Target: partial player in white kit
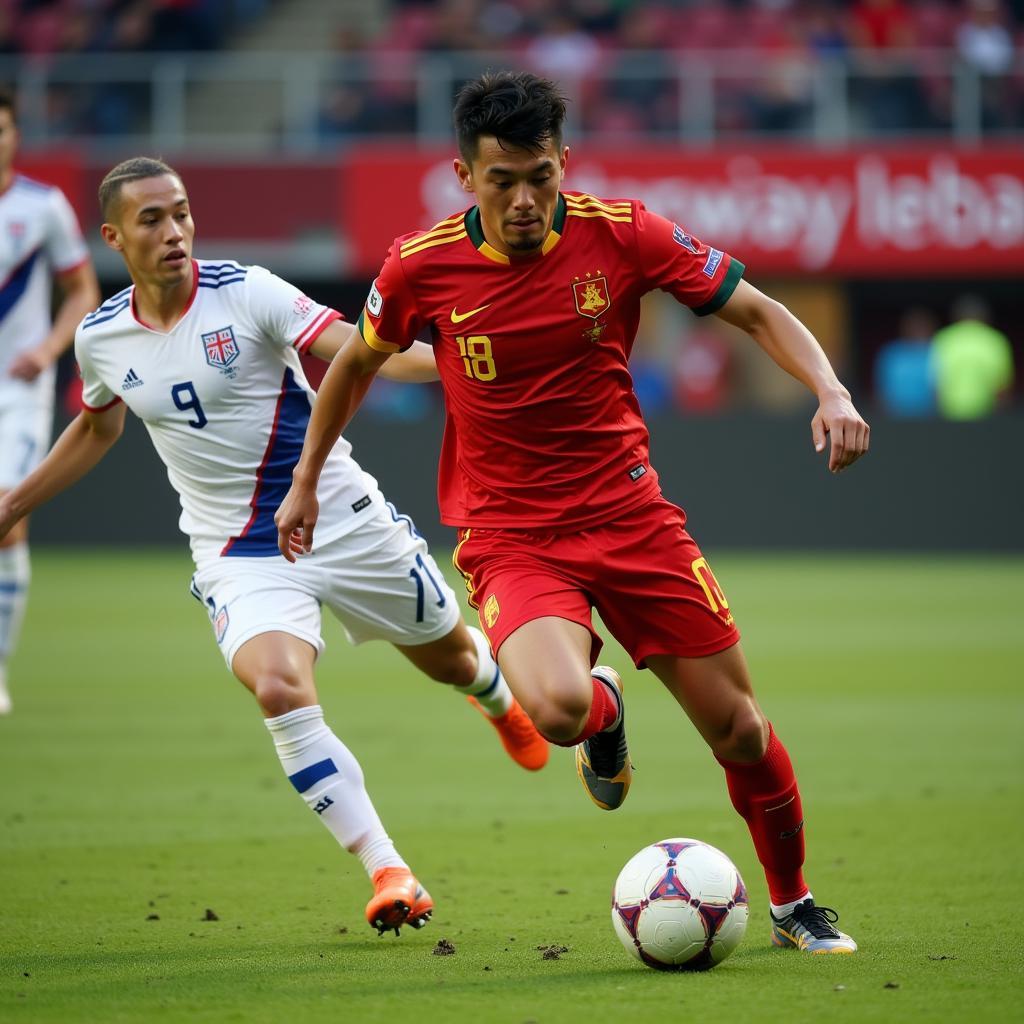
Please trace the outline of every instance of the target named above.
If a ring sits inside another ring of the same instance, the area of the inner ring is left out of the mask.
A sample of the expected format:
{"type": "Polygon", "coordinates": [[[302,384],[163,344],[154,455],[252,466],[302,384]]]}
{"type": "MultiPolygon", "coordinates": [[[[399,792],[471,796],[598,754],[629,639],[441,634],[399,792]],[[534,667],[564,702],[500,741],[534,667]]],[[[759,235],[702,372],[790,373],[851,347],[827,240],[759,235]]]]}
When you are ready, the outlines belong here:
{"type": "MultiPolygon", "coordinates": [[[[100,186],[104,241],[122,254],[134,283],[84,318],[76,335],[76,353],[83,377],[85,410],[66,430],[38,469],[0,502],[0,537],[16,520],[90,470],[121,434],[127,406],[143,421],[181,502],[180,528],[189,536],[196,568],[191,591],[205,606],[227,665],[257,699],[288,779],[342,846],[359,856],[375,886],[366,919],[380,931],[425,924],[434,904],[396,851],[368,797],[358,761],[323,721],[312,670],[321,648],[320,604],[332,609],[352,641],[387,639],[426,674],[469,695],[496,727],[507,750],[522,767],[537,770],[547,761],[547,746],[512,697],[480,631],[466,628],[452,593],[410,520],[385,501],[374,480],[355,463],[344,440],[333,450],[318,495],[323,510],[317,551],[292,566],[279,554],[273,514],[289,486],[314,397],[298,360],[301,352],[330,359],[354,332],[338,315],[263,268],[191,258],[194,228],[184,187],[178,174],[159,161],[136,157],[115,167],[100,186]]],[[[425,345],[395,370],[397,380],[435,379],[432,351],[425,345]]]]}
{"type": "MultiPolygon", "coordinates": [[[[0,88],[0,494],[16,486],[39,462],[50,444],[56,361],[72,341],[76,324],[100,300],[96,279],[74,212],[60,190],[14,172],[13,163],[18,141],[15,100],[11,93],[0,88]],[[51,301],[54,276],[63,296],[55,318],[51,319],[51,301]]],[[[27,520],[0,539],[0,714],[10,713],[12,706],[7,684],[7,663],[15,647],[26,605],[30,573],[27,520]]]]}

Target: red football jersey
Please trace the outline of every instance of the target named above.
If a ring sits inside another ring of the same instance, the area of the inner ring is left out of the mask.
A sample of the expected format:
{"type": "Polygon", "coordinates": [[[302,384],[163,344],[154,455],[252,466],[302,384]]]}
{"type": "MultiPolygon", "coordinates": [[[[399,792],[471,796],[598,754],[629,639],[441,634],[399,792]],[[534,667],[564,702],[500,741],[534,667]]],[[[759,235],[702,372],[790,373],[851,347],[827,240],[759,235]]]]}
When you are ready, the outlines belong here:
{"type": "Polygon", "coordinates": [[[439,471],[439,500],[442,521],[451,526],[565,530],[614,518],[660,494],[657,475],[649,463],[649,438],[632,385],[628,362],[638,325],[641,296],[658,287],[701,314],[716,311],[728,300],[743,273],[743,265],[632,200],[605,200],[566,191],[560,195],[552,229],[538,255],[507,258],[484,241],[477,207],[448,218],[429,230],[396,238],[358,322],[364,341],[375,349],[392,352],[406,348],[426,327],[430,330],[446,401],[446,424],[439,471]]]}

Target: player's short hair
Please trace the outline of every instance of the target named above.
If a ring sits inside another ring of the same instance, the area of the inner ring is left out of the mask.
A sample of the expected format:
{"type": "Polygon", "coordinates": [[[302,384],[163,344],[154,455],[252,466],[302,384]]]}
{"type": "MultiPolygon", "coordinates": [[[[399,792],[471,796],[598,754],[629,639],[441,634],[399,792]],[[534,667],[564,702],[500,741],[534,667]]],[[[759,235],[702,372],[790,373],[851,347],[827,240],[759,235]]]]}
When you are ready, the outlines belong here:
{"type": "Polygon", "coordinates": [[[4,85],[0,85],[0,110],[5,109],[9,111],[12,120],[16,125],[17,121],[17,106],[16,97],[14,91],[11,87],[4,85]]]}
{"type": "Polygon", "coordinates": [[[134,157],[120,163],[107,173],[100,184],[98,191],[101,214],[105,222],[109,221],[115,209],[123,186],[130,182],[147,178],[169,175],[177,178],[181,182],[181,176],[166,163],[158,159],[147,157],[134,157]]]}
{"type": "Polygon", "coordinates": [[[502,143],[536,152],[540,151],[550,140],[560,147],[567,102],[555,83],[528,72],[499,71],[487,73],[463,85],[457,96],[453,116],[459,152],[467,163],[477,155],[478,141],[481,136],[494,136],[502,143]]]}

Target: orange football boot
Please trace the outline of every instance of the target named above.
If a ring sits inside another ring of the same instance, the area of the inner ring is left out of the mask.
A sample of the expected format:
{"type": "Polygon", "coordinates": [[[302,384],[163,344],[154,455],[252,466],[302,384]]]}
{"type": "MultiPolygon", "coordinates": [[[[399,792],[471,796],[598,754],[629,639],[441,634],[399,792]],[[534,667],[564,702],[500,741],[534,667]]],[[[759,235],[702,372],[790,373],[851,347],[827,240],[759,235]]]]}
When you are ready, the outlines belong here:
{"type": "Polygon", "coordinates": [[[466,699],[495,727],[506,751],[513,760],[527,771],[538,771],[546,765],[549,755],[549,744],[540,734],[518,702],[514,700],[509,710],[503,715],[496,718],[489,716],[477,700],[469,695],[466,699]]]}
{"type": "Polygon", "coordinates": [[[366,918],[369,924],[377,929],[380,936],[390,929],[398,935],[403,924],[419,929],[429,921],[433,911],[433,903],[429,894],[406,867],[384,867],[373,873],[372,880],[375,892],[366,908],[366,918]]]}

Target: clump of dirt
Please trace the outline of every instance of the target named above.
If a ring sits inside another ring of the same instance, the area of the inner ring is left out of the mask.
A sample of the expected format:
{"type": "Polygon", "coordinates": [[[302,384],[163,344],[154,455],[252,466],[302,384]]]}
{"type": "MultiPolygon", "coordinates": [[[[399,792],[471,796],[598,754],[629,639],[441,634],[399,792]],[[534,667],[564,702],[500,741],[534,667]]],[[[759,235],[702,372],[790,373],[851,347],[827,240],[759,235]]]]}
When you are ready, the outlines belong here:
{"type": "Polygon", "coordinates": [[[213,909],[207,908],[203,917],[202,920],[207,921],[219,921],[220,919],[213,909]]]}
{"type": "Polygon", "coordinates": [[[433,955],[438,956],[444,956],[456,954],[456,948],[447,938],[441,938],[437,943],[432,951],[433,955]]]}
{"type": "Polygon", "coordinates": [[[542,959],[547,960],[557,960],[561,958],[561,954],[569,952],[568,946],[563,945],[551,944],[538,946],[535,948],[542,953],[542,959]]]}

